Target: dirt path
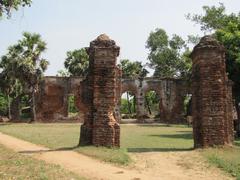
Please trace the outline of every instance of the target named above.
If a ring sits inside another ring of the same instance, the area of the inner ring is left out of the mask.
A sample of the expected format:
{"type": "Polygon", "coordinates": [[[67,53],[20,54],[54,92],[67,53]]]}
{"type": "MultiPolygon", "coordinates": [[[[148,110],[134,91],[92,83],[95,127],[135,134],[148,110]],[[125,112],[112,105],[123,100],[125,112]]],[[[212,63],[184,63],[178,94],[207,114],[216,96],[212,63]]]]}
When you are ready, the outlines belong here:
{"type": "Polygon", "coordinates": [[[210,166],[205,161],[200,155],[198,151],[180,151],[176,152],[157,152],[137,153],[131,154],[132,159],[136,162],[134,169],[141,170],[150,174],[154,176],[159,174],[159,177],[168,177],[169,180],[175,179],[180,180],[208,180],[229,180],[234,178],[228,176],[224,173],[218,169],[210,166]]]}
{"type": "MultiPolygon", "coordinates": [[[[20,152],[45,161],[48,163],[52,163],[60,165],[66,169],[71,171],[82,176],[92,179],[111,180],[168,180],[195,179],[207,179],[212,180],[217,179],[219,180],[224,179],[231,179],[223,175],[220,171],[213,168],[208,168],[204,166],[200,163],[194,164],[189,163],[186,159],[182,161],[183,157],[188,157],[186,153],[190,152],[183,152],[165,153],[161,152],[153,153],[148,153],[130,154],[136,162],[135,166],[124,168],[116,167],[112,165],[98,161],[94,159],[88,157],[72,151],[49,151],[50,149],[27,142],[4,134],[0,133],[0,143],[11,149],[15,150],[16,152],[20,152]]],[[[196,160],[199,161],[199,157],[198,156],[196,160]]]]}

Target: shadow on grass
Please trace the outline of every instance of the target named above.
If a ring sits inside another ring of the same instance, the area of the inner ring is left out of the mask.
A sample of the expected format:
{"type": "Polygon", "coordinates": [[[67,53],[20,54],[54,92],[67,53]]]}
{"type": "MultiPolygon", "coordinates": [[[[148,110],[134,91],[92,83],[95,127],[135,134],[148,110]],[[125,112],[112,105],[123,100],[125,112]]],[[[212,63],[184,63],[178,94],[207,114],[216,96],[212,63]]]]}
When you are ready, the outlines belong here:
{"type": "Polygon", "coordinates": [[[159,135],[152,134],[154,135],[150,135],[148,136],[163,138],[170,138],[177,139],[175,138],[180,139],[193,139],[193,137],[192,133],[186,133],[184,134],[159,134],[161,135],[157,134],[159,135]]]}
{"type": "Polygon", "coordinates": [[[236,147],[237,146],[240,146],[240,138],[237,138],[235,142],[236,147]]]}
{"type": "Polygon", "coordinates": [[[174,125],[160,124],[136,124],[137,126],[144,127],[174,127],[174,125]]]}
{"type": "MultiPolygon", "coordinates": [[[[194,149],[192,148],[126,148],[127,150],[127,152],[136,153],[153,152],[168,152],[187,151],[191,151],[194,149]]],[[[26,154],[45,153],[49,152],[66,151],[72,151],[79,148],[79,146],[75,146],[71,147],[66,147],[54,149],[50,149],[44,150],[46,149],[40,150],[20,151],[17,153],[26,154]]]]}
{"type": "Polygon", "coordinates": [[[11,124],[4,123],[0,123],[0,126],[7,126],[8,125],[9,126],[11,124]]]}
{"type": "Polygon", "coordinates": [[[174,131],[177,133],[185,133],[189,134],[190,133],[191,135],[192,131],[174,131]]]}
{"type": "Polygon", "coordinates": [[[136,153],[153,152],[170,152],[185,151],[191,151],[194,149],[192,148],[127,148],[128,153],[129,152],[136,153]]]}
{"type": "Polygon", "coordinates": [[[187,126],[188,125],[182,124],[136,124],[137,126],[144,127],[166,127],[181,128],[191,128],[187,126]]]}
{"type": "Polygon", "coordinates": [[[72,147],[65,147],[54,149],[49,149],[45,150],[47,149],[39,150],[34,150],[30,151],[32,150],[28,151],[20,151],[17,153],[28,154],[41,153],[48,152],[63,151],[71,151],[76,149],[80,147],[78,146],[74,146],[72,147]]]}

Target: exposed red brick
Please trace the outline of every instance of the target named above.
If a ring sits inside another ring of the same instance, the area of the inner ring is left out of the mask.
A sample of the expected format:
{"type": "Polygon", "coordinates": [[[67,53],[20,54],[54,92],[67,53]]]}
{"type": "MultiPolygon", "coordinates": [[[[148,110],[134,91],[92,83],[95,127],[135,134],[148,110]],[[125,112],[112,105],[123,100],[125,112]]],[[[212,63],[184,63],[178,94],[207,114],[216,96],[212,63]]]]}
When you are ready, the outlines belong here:
{"type": "Polygon", "coordinates": [[[114,41],[109,39],[106,35],[100,35],[98,38],[90,43],[90,48],[88,48],[89,60],[90,65],[89,68],[89,73],[87,77],[81,84],[81,88],[80,92],[82,101],[81,102],[85,108],[85,114],[84,123],[81,127],[80,145],[87,145],[92,144],[96,146],[120,147],[120,127],[114,115],[116,107],[119,102],[119,97],[120,97],[118,88],[122,87],[119,80],[120,72],[116,65],[117,57],[119,54],[119,48],[114,41]]]}
{"type": "Polygon", "coordinates": [[[193,118],[194,140],[194,144],[195,148],[207,147],[210,146],[232,144],[233,138],[233,129],[232,106],[232,102],[231,85],[227,77],[225,65],[225,51],[223,46],[217,41],[210,36],[206,36],[201,39],[199,44],[194,48],[192,55],[193,64],[192,81],[192,98],[193,118]]]}

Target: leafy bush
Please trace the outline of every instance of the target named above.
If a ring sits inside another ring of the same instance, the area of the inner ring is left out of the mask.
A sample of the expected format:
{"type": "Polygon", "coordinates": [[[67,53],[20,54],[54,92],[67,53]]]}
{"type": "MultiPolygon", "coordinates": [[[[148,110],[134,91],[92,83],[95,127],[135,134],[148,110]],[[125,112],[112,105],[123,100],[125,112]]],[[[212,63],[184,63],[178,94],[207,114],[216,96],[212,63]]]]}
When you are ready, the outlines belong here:
{"type": "Polygon", "coordinates": [[[8,103],[6,95],[5,97],[1,92],[0,94],[0,116],[7,116],[8,114],[8,103]]]}
{"type": "Polygon", "coordinates": [[[75,100],[73,95],[70,95],[68,101],[69,99],[69,104],[68,109],[69,107],[68,111],[71,113],[77,113],[78,111],[77,107],[75,105],[75,100]]]}

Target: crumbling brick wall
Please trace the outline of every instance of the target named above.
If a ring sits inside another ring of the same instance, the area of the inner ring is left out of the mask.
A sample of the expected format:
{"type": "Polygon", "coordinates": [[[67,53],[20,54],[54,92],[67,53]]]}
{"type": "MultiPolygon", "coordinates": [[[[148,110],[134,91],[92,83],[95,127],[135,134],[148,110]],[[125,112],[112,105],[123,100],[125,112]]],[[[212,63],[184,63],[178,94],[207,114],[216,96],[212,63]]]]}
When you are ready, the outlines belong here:
{"type": "Polygon", "coordinates": [[[146,119],[147,115],[145,108],[145,98],[146,93],[150,91],[154,91],[158,94],[159,98],[159,109],[160,121],[166,123],[184,123],[184,100],[187,94],[190,92],[188,84],[184,80],[173,78],[162,78],[150,77],[152,78],[134,79],[122,79],[122,93],[129,91],[135,95],[136,97],[137,118],[138,122],[142,122],[146,119]]]}
{"type": "Polygon", "coordinates": [[[193,123],[194,145],[195,148],[199,148],[218,145],[232,144],[233,138],[233,128],[232,107],[232,103],[231,86],[227,77],[225,65],[225,52],[224,47],[211,36],[206,36],[201,39],[199,44],[194,48],[192,55],[193,65],[192,70],[192,93],[193,123]]]}
{"type": "Polygon", "coordinates": [[[85,116],[84,123],[81,127],[80,145],[89,145],[91,144],[97,146],[120,147],[120,127],[115,117],[114,116],[114,112],[119,101],[119,90],[116,90],[120,87],[119,74],[120,72],[117,68],[116,63],[120,48],[116,46],[115,42],[105,35],[100,35],[98,38],[90,43],[90,47],[88,48],[89,60],[89,73],[87,77],[81,84],[79,95],[81,96],[82,102],[79,102],[79,105],[85,108],[85,116]]]}
{"type": "MultiPolygon", "coordinates": [[[[43,80],[40,85],[40,88],[37,94],[37,104],[36,108],[37,116],[37,121],[44,122],[52,122],[62,120],[66,120],[68,116],[68,98],[70,94],[76,95],[78,89],[80,85],[80,81],[82,81],[82,78],[78,77],[60,77],[48,76],[43,79],[43,80]]],[[[78,117],[74,120],[76,120],[80,121],[80,117],[78,117]]]]}
{"type": "MultiPolygon", "coordinates": [[[[138,122],[142,122],[147,116],[145,108],[144,96],[148,91],[153,90],[160,96],[159,109],[161,122],[170,123],[183,123],[184,109],[183,101],[188,91],[185,81],[179,79],[169,78],[155,78],[133,79],[121,79],[121,70],[116,67],[116,99],[118,106],[115,107],[114,116],[118,123],[121,118],[120,111],[121,95],[128,90],[136,96],[136,104],[138,122]]],[[[91,102],[92,104],[91,98],[93,98],[92,91],[93,82],[89,76],[87,80],[85,80],[81,77],[66,77],[46,76],[41,83],[37,98],[37,120],[43,122],[51,122],[65,120],[69,120],[68,115],[68,97],[70,94],[75,96],[75,101],[76,105],[80,111],[85,112],[85,116],[92,116],[87,114],[90,112],[91,102]]],[[[79,122],[84,118],[79,117],[79,122]]],[[[90,74],[93,73],[90,68],[90,74]]]]}

